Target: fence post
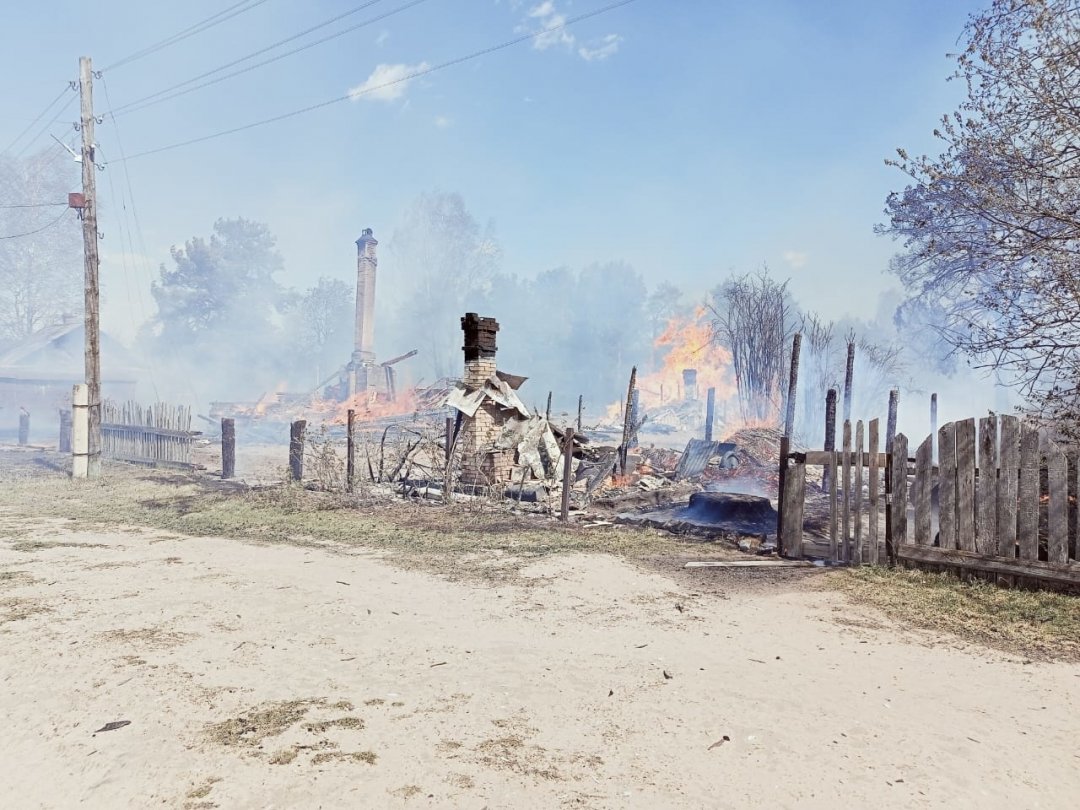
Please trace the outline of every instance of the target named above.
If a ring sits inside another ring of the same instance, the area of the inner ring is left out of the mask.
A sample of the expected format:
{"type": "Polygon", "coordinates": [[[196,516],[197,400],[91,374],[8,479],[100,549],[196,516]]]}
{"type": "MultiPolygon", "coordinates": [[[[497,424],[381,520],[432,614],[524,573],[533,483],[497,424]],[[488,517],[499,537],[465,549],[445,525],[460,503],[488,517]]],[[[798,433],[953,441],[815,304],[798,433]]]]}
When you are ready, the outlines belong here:
{"type": "Polygon", "coordinates": [[[221,425],[222,479],[229,479],[233,478],[235,474],[235,422],[233,418],[222,418],[221,425]]]}
{"type": "Polygon", "coordinates": [[[850,421],[852,416],[853,384],[853,377],[856,343],[852,340],[847,343],[847,351],[845,377],[843,408],[843,421],[850,421]]]}
{"type": "Polygon", "coordinates": [[[936,463],[939,457],[938,438],[938,393],[932,393],[930,403],[930,433],[932,446],[931,449],[931,458],[932,462],[936,463]]]}
{"type": "Polygon", "coordinates": [[[713,439],[713,431],[715,411],[715,387],[710,387],[707,392],[706,419],[704,440],[710,443],[713,439]]]}
{"type": "Polygon", "coordinates": [[[583,430],[583,395],[579,395],[577,417],[577,432],[580,434],[583,430]]]}
{"type": "Polygon", "coordinates": [[[564,452],[564,464],[562,484],[561,518],[562,522],[568,522],[571,483],[570,483],[573,453],[573,444],[574,432],[573,428],[568,428],[566,432],[564,452]]]}
{"type": "MultiPolygon", "coordinates": [[[[826,394],[825,417],[825,439],[823,448],[825,452],[834,452],[835,446],[837,390],[831,387],[826,394]]],[[[826,465],[823,473],[822,490],[829,493],[831,484],[830,480],[831,466],[826,465]]]]}
{"type": "Polygon", "coordinates": [[[58,445],[58,452],[63,453],[70,453],[72,448],[71,443],[72,415],[70,410],[61,409],[59,412],[60,420],[60,429],[58,445]]]}
{"type": "Polygon", "coordinates": [[[898,389],[892,389],[889,393],[888,410],[885,440],[885,452],[887,456],[884,474],[885,510],[885,541],[887,560],[890,566],[895,565],[895,558],[892,552],[893,546],[892,534],[893,530],[893,511],[892,507],[893,491],[893,475],[892,448],[896,430],[898,409],[898,389]]]}
{"type": "Polygon", "coordinates": [[[25,408],[21,408],[20,411],[18,433],[18,444],[25,447],[29,442],[30,413],[25,408]]]}
{"type": "Polygon", "coordinates": [[[73,478],[89,478],[89,393],[87,384],[75,384],[73,388],[72,432],[73,478]]]}
{"type": "Polygon", "coordinates": [[[290,447],[289,458],[291,479],[298,482],[302,480],[303,472],[303,460],[306,420],[299,420],[291,424],[290,433],[290,447]]]}
{"type": "Polygon", "coordinates": [[[346,470],[346,492],[351,494],[354,490],[355,470],[355,409],[348,409],[347,414],[347,447],[346,470]]]}
{"type": "Polygon", "coordinates": [[[784,514],[785,488],[787,468],[787,457],[789,453],[789,445],[790,441],[787,436],[781,436],[780,440],[779,455],[777,512],[777,546],[781,556],[787,556],[787,543],[784,536],[784,514]]]}
{"type": "Polygon", "coordinates": [[[793,434],[794,427],[796,396],[802,333],[797,332],[793,337],[791,354],[789,382],[786,413],[784,425],[784,434],[790,438],[793,434]]]}

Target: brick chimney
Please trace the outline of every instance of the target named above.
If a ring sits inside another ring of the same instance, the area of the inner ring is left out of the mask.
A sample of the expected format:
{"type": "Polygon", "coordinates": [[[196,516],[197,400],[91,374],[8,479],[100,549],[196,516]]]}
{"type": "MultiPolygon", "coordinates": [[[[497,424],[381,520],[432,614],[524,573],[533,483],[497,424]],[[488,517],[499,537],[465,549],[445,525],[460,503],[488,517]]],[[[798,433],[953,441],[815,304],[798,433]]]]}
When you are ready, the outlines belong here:
{"type": "Polygon", "coordinates": [[[355,363],[373,364],[375,360],[374,343],[374,323],[375,289],[377,263],[376,248],[378,243],[375,239],[371,228],[365,228],[360,238],[356,240],[357,250],[357,284],[353,359],[355,363]]]}
{"type": "MultiPolygon", "coordinates": [[[[471,419],[466,419],[462,431],[462,483],[479,486],[498,485],[509,481],[513,465],[513,452],[495,448],[495,442],[502,427],[503,419],[497,406],[485,401],[471,419]]],[[[464,337],[465,370],[463,382],[471,389],[481,388],[487,380],[496,375],[496,335],[500,326],[494,318],[484,318],[475,313],[468,313],[460,319],[464,337]]]]}

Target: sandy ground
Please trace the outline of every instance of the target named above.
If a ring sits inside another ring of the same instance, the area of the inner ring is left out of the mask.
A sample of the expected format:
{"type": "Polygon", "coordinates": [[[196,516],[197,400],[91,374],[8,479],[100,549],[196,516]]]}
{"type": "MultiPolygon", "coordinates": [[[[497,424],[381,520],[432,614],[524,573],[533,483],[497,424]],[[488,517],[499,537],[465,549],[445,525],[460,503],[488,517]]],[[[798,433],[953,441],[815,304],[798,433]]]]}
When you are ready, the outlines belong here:
{"type": "Polygon", "coordinates": [[[7,807],[337,808],[342,807],[550,808],[877,807],[1070,807],[1080,792],[1080,666],[1031,663],[896,627],[829,592],[789,585],[747,589],[673,578],[600,555],[551,558],[528,569],[523,584],[495,587],[448,582],[423,572],[401,570],[370,554],[169,536],[142,530],[92,534],[65,532],[56,524],[28,537],[0,541],[0,709],[5,720],[0,742],[7,807]],[[130,724],[98,732],[114,720],[130,724]]]}

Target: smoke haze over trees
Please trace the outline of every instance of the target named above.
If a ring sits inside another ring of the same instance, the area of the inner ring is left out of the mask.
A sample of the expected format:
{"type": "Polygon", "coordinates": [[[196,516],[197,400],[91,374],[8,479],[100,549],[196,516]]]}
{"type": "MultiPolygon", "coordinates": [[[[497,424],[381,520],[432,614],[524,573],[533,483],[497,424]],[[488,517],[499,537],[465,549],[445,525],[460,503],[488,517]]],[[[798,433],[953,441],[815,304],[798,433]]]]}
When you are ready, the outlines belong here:
{"type": "Polygon", "coordinates": [[[83,262],[80,224],[74,212],[67,209],[67,194],[79,184],[75,165],[54,147],[23,159],[0,155],[0,197],[5,205],[0,211],[0,235],[30,234],[19,238],[0,239],[0,347],[25,339],[35,331],[60,323],[65,314],[79,314],[83,311],[82,296],[83,262]]]}

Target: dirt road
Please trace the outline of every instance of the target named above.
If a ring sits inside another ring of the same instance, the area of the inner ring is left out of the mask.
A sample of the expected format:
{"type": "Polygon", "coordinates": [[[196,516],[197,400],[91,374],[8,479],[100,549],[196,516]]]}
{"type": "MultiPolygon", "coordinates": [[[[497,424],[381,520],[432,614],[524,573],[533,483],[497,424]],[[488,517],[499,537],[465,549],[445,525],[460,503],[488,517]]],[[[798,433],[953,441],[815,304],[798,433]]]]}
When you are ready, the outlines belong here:
{"type": "Polygon", "coordinates": [[[861,807],[1068,807],[1080,792],[1080,666],[1032,663],[899,628],[829,592],[787,586],[707,595],[608,555],[553,557],[528,568],[519,584],[496,587],[449,582],[420,571],[404,571],[364,551],[257,545],[229,539],[190,539],[135,529],[109,533],[67,533],[56,522],[28,536],[0,541],[0,709],[5,720],[0,739],[7,807],[337,808],[342,807],[550,808],[861,807]]]}

